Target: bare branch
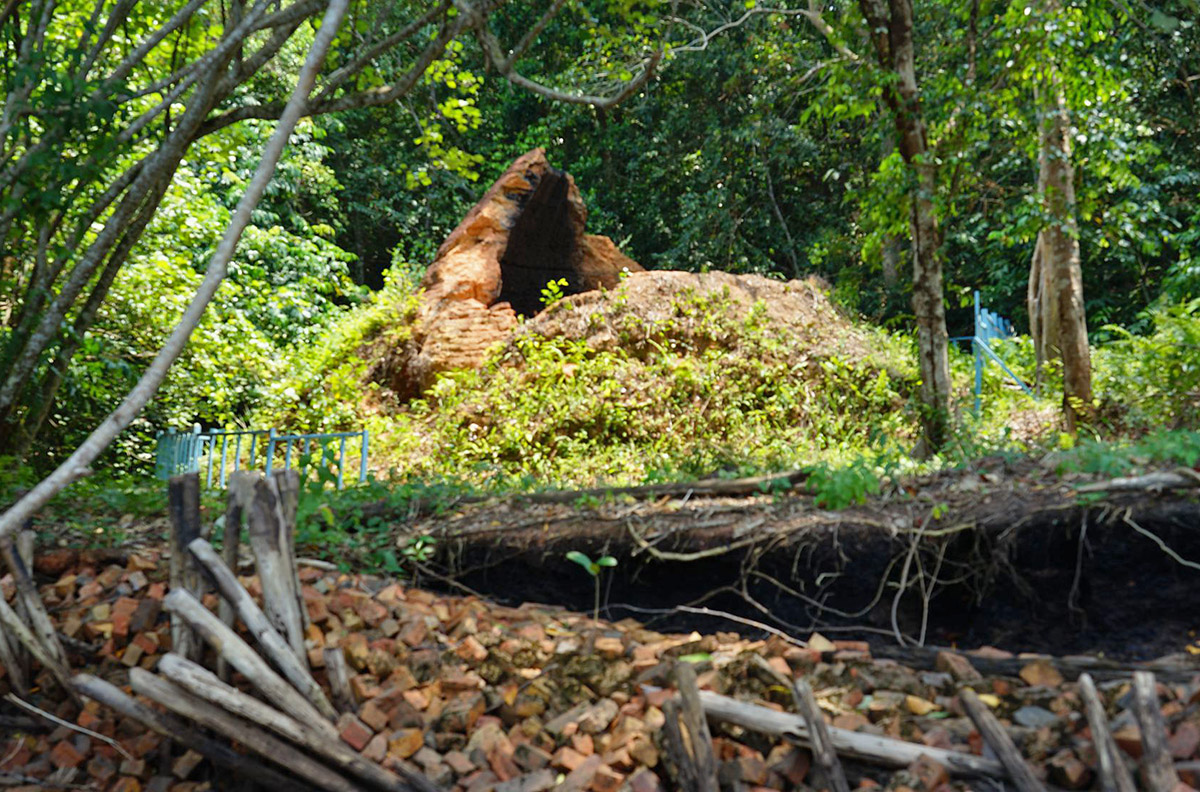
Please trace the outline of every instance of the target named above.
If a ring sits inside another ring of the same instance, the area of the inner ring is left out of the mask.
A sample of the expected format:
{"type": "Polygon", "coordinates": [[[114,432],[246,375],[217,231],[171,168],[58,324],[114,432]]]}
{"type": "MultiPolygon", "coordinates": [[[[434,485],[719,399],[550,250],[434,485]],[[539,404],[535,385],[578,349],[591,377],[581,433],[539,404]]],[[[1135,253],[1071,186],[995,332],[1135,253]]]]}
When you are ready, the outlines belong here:
{"type": "Polygon", "coordinates": [[[314,103],[318,105],[328,98],[332,92],[350,77],[359,72],[381,54],[412,36],[435,19],[449,8],[449,3],[443,1],[398,31],[371,45],[356,59],[331,73],[318,92],[314,103]]]}
{"type": "Polygon", "coordinates": [[[238,242],[273,175],[283,149],[302,114],[327,50],[344,15],[348,0],[331,0],[290,99],[275,130],[267,144],[257,169],[231,218],[230,223],[207,268],[204,279],[174,330],[139,381],[122,402],[67,460],[0,516],[0,538],[11,534],[61,490],[82,475],[118,434],[126,428],[150,400],[163,380],[170,366],[180,354],[224,278],[238,242]]]}
{"type": "Polygon", "coordinates": [[[729,31],[742,27],[755,16],[766,15],[799,16],[806,18],[821,33],[840,55],[851,61],[860,61],[859,56],[837,39],[835,31],[824,19],[815,0],[809,0],[808,9],[786,9],[762,7],[756,7],[749,9],[738,18],[723,24],[710,31],[705,31],[697,25],[677,17],[672,17],[670,21],[689,27],[697,32],[697,38],[688,44],[672,48],[672,52],[705,51],[713,39],[729,31]]]}
{"type": "Polygon", "coordinates": [[[541,84],[517,72],[510,61],[503,55],[501,47],[496,37],[481,18],[480,12],[464,0],[455,0],[461,14],[476,21],[475,33],[489,63],[512,83],[544,97],[565,103],[591,105],[601,109],[613,107],[626,99],[647,83],[664,55],[661,49],[641,64],[641,71],[631,79],[625,82],[619,90],[608,96],[585,94],[573,94],[541,84]]]}

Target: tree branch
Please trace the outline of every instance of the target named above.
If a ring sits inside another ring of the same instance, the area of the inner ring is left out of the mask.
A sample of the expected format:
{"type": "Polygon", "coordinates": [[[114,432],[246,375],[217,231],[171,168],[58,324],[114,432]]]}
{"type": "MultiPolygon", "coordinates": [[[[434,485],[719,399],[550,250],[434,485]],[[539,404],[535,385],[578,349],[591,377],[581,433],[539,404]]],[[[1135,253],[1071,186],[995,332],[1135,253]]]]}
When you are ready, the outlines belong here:
{"type": "Polygon", "coordinates": [[[62,489],[81,476],[121,431],[128,426],[154,395],[171,365],[179,356],[225,276],[238,242],[273,175],[282,152],[303,111],[328,48],[339,26],[349,0],[331,0],[290,99],[275,130],[265,148],[259,165],[232,217],[230,223],[207,268],[204,279],[174,330],[139,381],[122,402],[93,432],[68,459],[0,516],[0,538],[11,534],[62,489]]]}

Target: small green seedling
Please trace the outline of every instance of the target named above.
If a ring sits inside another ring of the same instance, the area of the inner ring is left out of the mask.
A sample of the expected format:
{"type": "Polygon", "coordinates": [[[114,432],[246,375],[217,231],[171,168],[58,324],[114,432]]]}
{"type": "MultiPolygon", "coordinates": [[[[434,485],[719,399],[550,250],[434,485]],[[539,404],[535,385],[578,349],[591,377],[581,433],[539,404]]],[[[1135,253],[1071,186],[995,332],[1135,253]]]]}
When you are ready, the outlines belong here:
{"type": "Polygon", "coordinates": [[[607,555],[600,557],[594,561],[585,553],[578,551],[571,551],[566,554],[567,559],[580,565],[593,578],[595,595],[594,600],[594,621],[598,624],[600,601],[600,573],[603,567],[616,567],[617,561],[614,557],[607,555]]]}

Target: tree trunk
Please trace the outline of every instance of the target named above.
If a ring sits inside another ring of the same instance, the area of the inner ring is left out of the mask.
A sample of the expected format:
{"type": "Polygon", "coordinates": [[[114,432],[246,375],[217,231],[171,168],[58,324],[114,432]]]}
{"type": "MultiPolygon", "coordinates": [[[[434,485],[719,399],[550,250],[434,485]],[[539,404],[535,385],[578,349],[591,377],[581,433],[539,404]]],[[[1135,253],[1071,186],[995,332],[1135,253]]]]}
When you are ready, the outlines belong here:
{"type": "Polygon", "coordinates": [[[937,210],[933,199],[937,188],[936,166],[929,152],[915,71],[912,0],[860,0],[860,7],[870,28],[880,66],[896,78],[883,94],[894,115],[897,142],[902,156],[915,175],[915,189],[911,199],[910,228],[913,262],[913,307],[917,328],[918,356],[921,389],[923,439],[928,452],[938,451],[946,442],[949,429],[951,385],[948,364],[948,334],[946,330],[937,210]]]}
{"type": "Polygon", "coordinates": [[[1048,66],[1036,96],[1042,106],[1039,133],[1039,168],[1037,194],[1048,221],[1037,237],[1031,263],[1027,298],[1031,333],[1036,351],[1039,383],[1044,363],[1055,358],[1061,359],[1063,370],[1063,409],[1068,430],[1075,433],[1079,419],[1090,412],[1092,400],[1090,355],[1083,297],[1081,265],[1072,154],[1070,117],[1060,77],[1048,66]]]}
{"type": "MultiPolygon", "coordinates": [[[[901,250],[900,239],[892,234],[885,234],[882,239],[881,246],[882,273],[885,287],[889,291],[895,290],[899,284],[899,276],[898,272],[901,250]]],[[[882,159],[887,159],[895,149],[895,131],[885,129],[883,133],[881,148],[882,159]]]]}

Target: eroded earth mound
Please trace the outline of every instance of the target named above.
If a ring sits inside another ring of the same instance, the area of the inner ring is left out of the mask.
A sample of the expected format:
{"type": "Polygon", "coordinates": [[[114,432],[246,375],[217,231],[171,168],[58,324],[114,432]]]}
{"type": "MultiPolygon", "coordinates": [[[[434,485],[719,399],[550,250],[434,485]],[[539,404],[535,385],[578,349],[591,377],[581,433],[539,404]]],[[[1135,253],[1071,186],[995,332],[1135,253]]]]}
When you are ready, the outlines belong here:
{"type": "Polygon", "coordinates": [[[640,272],[644,268],[622,254],[607,237],[584,234],[587,211],[572,176],[550,165],[542,148],[520,156],[494,184],[443,243],[422,282],[423,295],[406,349],[383,359],[372,376],[386,384],[403,399],[418,395],[443,371],[479,366],[491,348],[508,338],[517,324],[517,317],[534,315],[542,308],[541,291],[551,282],[567,282],[560,290],[565,295],[616,285],[622,272],[640,272]]]}

